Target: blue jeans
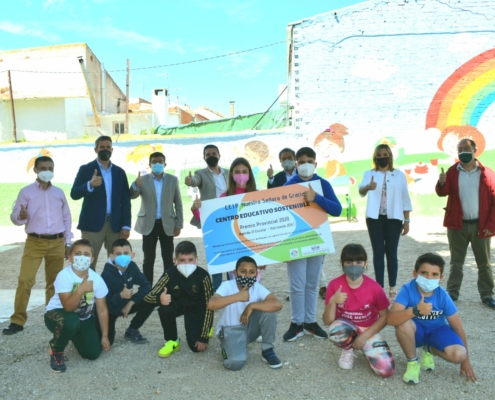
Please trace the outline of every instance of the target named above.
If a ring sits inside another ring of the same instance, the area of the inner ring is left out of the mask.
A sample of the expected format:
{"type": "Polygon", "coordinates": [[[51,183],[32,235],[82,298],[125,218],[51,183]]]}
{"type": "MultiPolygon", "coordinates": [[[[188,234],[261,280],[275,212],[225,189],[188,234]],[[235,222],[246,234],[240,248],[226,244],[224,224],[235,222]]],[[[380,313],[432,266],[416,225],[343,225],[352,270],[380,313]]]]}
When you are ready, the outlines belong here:
{"type": "Polygon", "coordinates": [[[316,312],[318,296],[318,287],[319,279],[322,269],[324,256],[315,256],[311,257],[287,262],[287,267],[289,283],[289,289],[291,313],[291,322],[299,324],[316,322],[316,312]]]}
{"type": "Polygon", "coordinates": [[[378,219],[367,218],[366,222],[373,251],[373,265],[375,273],[375,280],[384,288],[385,255],[387,260],[387,267],[389,287],[396,287],[398,268],[398,246],[402,230],[402,221],[395,219],[389,219],[384,215],[379,215],[378,219]]]}

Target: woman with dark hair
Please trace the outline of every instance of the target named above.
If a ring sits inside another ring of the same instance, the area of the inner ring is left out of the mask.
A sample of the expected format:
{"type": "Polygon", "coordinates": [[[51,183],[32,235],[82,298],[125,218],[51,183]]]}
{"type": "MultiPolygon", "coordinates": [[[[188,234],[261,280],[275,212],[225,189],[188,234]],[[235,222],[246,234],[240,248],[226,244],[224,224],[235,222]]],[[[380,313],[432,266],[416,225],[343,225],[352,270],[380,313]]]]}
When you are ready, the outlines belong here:
{"type": "MultiPolygon", "coordinates": [[[[222,197],[241,194],[256,191],[256,184],[250,163],[247,159],[241,157],[234,159],[229,170],[229,174],[227,182],[227,192],[220,195],[222,197]]],[[[193,203],[191,210],[196,219],[200,220],[201,199],[196,199],[193,203]]],[[[265,266],[258,266],[258,273],[257,280],[259,281],[261,277],[261,271],[267,267],[265,266]]],[[[230,279],[234,279],[233,271],[227,274],[230,279]]]]}
{"type": "Polygon", "coordinates": [[[387,268],[389,284],[389,297],[392,302],[397,294],[396,285],[398,270],[398,247],[400,236],[408,234],[410,221],[409,214],[412,208],[405,174],[401,171],[393,168],[393,153],[387,144],[380,144],[375,149],[373,156],[373,169],[365,172],[363,180],[359,186],[359,192],[362,197],[368,195],[366,214],[366,221],[373,252],[373,265],[377,282],[384,288],[385,256],[387,261],[387,268]]]}

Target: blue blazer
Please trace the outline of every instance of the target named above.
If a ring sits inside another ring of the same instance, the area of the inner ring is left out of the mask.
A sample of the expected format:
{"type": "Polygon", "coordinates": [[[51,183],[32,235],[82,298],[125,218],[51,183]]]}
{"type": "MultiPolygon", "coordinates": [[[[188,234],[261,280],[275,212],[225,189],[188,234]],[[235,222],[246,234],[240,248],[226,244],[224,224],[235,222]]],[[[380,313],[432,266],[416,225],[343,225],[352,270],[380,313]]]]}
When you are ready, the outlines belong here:
{"type": "MultiPolygon", "coordinates": [[[[101,176],[100,168],[96,160],[80,167],[74,182],[70,195],[73,200],[78,200],[83,198],[83,203],[77,228],[83,231],[98,232],[102,229],[106,219],[106,193],[104,180],[101,186],[94,188],[93,192],[88,192],[88,183],[91,179],[96,169],[98,171],[97,175],[101,176]]],[[[112,163],[112,188],[111,211],[110,219],[112,231],[117,232],[121,231],[124,226],[131,227],[131,201],[128,181],[124,170],[112,163]]]]}

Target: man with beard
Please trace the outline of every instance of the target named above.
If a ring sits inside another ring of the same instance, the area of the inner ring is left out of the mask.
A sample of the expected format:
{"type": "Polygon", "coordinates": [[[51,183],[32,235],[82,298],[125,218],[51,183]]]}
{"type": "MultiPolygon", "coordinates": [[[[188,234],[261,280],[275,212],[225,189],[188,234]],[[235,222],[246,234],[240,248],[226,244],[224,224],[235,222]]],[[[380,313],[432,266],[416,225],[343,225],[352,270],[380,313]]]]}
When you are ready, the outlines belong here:
{"type": "Polygon", "coordinates": [[[94,258],[91,264],[91,269],[96,270],[96,265],[101,248],[104,243],[108,257],[112,251],[112,243],[119,238],[128,239],[130,233],[131,217],[131,210],[129,184],[124,170],[110,162],[113,150],[111,136],[101,136],[96,139],[94,151],[97,155],[97,159],[85,165],[81,166],[75,179],[70,195],[73,200],[84,198],[77,228],[81,230],[81,237],[90,241],[94,247],[94,258]]]}
{"type": "MultiPolygon", "coordinates": [[[[194,176],[189,171],[189,175],[185,177],[185,185],[199,188],[201,200],[203,201],[220,197],[220,195],[227,191],[227,182],[229,171],[219,166],[220,154],[218,147],[212,144],[209,144],[204,147],[203,154],[203,158],[208,166],[203,169],[195,171],[194,176]]],[[[212,274],[212,284],[214,292],[219,287],[222,281],[222,274],[212,274]]],[[[201,222],[193,216],[190,223],[198,228],[201,228],[201,222]]]]}

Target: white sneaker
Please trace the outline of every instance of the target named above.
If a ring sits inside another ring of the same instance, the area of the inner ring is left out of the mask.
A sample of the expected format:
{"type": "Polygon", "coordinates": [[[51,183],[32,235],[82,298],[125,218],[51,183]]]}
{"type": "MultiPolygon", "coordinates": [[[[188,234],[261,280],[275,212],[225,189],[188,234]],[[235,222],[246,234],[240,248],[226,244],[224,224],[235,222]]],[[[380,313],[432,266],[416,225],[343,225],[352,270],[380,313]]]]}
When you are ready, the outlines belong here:
{"type": "Polygon", "coordinates": [[[262,342],[262,336],[261,335],[254,341],[260,343],[262,342]]]}
{"type": "Polygon", "coordinates": [[[352,369],[353,367],[354,360],[356,356],[354,353],[354,349],[352,348],[348,350],[342,349],[341,355],[338,362],[339,367],[343,369],[348,370],[352,369]]]}

